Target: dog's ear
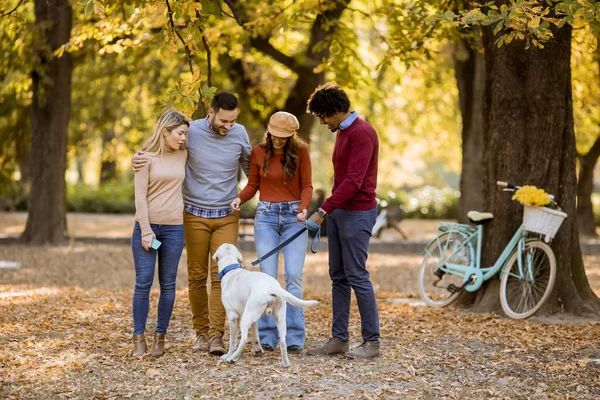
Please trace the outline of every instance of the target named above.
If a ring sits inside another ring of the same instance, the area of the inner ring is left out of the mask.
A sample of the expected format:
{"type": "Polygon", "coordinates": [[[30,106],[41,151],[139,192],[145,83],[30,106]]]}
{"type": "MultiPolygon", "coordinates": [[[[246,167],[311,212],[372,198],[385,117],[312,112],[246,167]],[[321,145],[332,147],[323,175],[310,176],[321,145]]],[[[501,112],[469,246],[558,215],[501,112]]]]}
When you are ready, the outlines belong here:
{"type": "Polygon", "coordinates": [[[218,261],[218,259],[220,256],[221,251],[222,247],[221,245],[213,255],[212,259],[215,261],[218,261]]]}

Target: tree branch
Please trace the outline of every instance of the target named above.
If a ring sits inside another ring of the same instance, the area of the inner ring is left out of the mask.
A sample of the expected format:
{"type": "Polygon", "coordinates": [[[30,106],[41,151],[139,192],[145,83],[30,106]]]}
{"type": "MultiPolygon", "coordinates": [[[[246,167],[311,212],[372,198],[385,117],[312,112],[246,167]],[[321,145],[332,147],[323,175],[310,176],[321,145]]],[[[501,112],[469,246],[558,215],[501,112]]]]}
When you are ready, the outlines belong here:
{"type": "Polygon", "coordinates": [[[299,63],[292,57],[285,54],[273,47],[267,38],[259,37],[252,37],[250,40],[250,44],[256,49],[265,54],[268,55],[275,60],[290,69],[295,71],[304,66],[299,63]]]}
{"type": "Polygon", "coordinates": [[[185,41],[179,33],[176,28],[173,19],[173,13],[170,6],[169,0],[165,0],[165,2],[167,6],[169,18],[169,23],[171,27],[173,32],[179,39],[182,42],[188,63],[188,65],[193,76],[193,64],[192,60],[191,53],[185,42],[185,41]]]}
{"type": "Polygon", "coordinates": [[[220,10],[223,12],[228,16],[234,19],[235,19],[238,24],[239,25],[243,27],[243,23],[241,18],[240,15],[239,10],[237,6],[235,1],[229,0],[224,0],[224,1],[229,7],[232,12],[233,16],[228,14],[224,12],[218,0],[217,0],[217,4],[218,2],[220,10]]]}
{"type": "MultiPolygon", "coordinates": [[[[198,25],[198,30],[200,31],[202,39],[203,44],[205,49],[207,61],[207,66],[208,70],[207,77],[207,83],[210,88],[212,85],[212,69],[211,50],[207,39],[204,34],[204,32],[201,25],[198,25]]],[[[201,21],[201,17],[200,13],[196,10],[196,15],[199,21],[201,21]]]]}
{"type": "Polygon", "coordinates": [[[0,15],[0,17],[8,16],[9,15],[18,9],[24,1],[25,0],[20,0],[18,4],[11,10],[7,12],[0,15]]]}
{"type": "Polygon", "coordinates": [[[219,11],[223,14],[224,14],[229,17],[233,19],[237,19],[234,17],[235,16],[228,13],[223,9],[219,0],[216,0],[216,3],[219,8],[219,11]]]}

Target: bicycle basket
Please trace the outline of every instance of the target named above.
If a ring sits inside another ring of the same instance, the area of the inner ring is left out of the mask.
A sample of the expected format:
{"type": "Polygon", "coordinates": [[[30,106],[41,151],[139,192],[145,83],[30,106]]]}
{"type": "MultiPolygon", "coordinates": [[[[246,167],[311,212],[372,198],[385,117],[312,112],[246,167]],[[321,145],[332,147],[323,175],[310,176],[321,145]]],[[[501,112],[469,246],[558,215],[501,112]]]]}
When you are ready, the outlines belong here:
{"type": "Polygon", "coordinates": [[[567,214],[561,211],[552,209],[546,207],[524,206],[523,223],[523,229],[528,231],[542,234],[546,236],[546,241],[548,242],[555,236],[563,221],[567,216],[567,214]]]}

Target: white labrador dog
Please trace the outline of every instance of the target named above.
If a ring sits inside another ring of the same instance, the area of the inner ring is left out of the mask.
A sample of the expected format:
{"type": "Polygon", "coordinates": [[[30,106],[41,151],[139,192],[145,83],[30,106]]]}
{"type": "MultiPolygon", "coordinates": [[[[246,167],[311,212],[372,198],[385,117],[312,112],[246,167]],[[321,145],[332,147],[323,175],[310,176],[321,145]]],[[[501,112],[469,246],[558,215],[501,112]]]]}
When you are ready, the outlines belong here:
{"type": "Polygon", "coordinates": [[[262,272],[249,271],[242,268],[240,263],[243,259],[242,255],[234,245],[226,243],[220,246],[213,256],[213,260],[218,261],[219,278],[221,278],[222,302],[227,313],[230,329],[229,352],[220,358],[230,363],[236,362],[248,341],[249,330],[252,326],[256,341],[256,351],[262,353],[263,349],[260,344],[257,321],[264,314],[274,316],[277,326],[282,359],[282,366],[286,367],[290,365],[285,339],[286,335],[286,301],[294,306],[305,308],[317,305],[319,302],[314,300],[306,301],[298,298],[281,288],[277,280],[262,272]],[[238,334],[238,322],[241,333],[241,339],[236,349],[238,334]]]}

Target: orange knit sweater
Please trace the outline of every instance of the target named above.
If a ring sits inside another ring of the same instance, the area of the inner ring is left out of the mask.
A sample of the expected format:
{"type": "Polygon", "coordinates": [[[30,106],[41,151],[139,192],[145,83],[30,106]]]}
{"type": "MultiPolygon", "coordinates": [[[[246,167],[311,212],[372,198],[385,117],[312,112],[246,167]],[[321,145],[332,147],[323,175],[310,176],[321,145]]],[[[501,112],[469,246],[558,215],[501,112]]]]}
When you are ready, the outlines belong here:
{"type": "Polygon", "coordinates": [[[284,156],[279,154],[274,154],[270,161],[270,170],[265,178],[263,168],[266,149],[260,145],[256,145],[252,150],[250,158],[250,172],[248,178],[248,184],[238,196],[241,200],[242,204],[253,198],[258,189],[260,192],[259,201],[278,202],[300,201],[299,211],[308,209],[313,190],[312,185],[312,175],[310,157],[307,145],[302,147],[300,153],[297,159],[297,165],[295,173],[291,181],[285,180],[283,166],[281,160],[284,156]]]}

